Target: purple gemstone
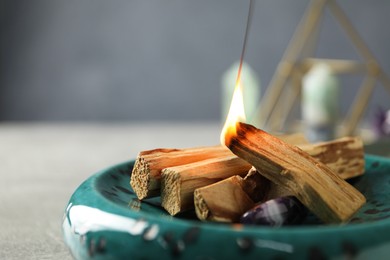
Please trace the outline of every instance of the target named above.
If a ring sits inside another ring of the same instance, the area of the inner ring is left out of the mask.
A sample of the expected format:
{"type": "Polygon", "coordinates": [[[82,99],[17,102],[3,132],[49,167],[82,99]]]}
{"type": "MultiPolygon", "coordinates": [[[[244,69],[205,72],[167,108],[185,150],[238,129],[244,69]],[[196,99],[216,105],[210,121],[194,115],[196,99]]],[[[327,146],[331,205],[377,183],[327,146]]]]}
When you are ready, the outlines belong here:
{"type": "Polygon", "coordinates": [[[380,137],[390,136],[390,110],[386,110],[380,107],[378,108],[373,121],[373,129],[379,138],[380,137]]]}
{"type": "Polygon", "coordinates": [[[244,224],[261,225],[274,226],[276,227],[284,225],[289,225],[298,224],[302,222],[307,215],[307,211],[305,207],[299,200],[292,196],[287,196],[269,200],[263,203],[260,203],[256,205],[251,209],[242,215],[240,222],[244,224]]]}

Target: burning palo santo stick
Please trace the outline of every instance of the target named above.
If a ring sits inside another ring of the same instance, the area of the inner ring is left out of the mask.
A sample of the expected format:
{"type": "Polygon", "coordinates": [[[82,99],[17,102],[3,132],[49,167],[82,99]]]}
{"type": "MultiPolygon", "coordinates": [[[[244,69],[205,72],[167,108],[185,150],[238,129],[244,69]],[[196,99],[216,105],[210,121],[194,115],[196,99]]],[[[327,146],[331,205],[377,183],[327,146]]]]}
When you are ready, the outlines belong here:
{"type": "Polygon", "coordinates": [[[365,202],[364,196],[352,186],[335,174],[330,168],[316,160],[307,153],[297,147],[292,146],[269,134],[248,124],[242,123],[236,123],[235,134],[229,134],[225,136],[225,144],[235,154],[248,162],[258,169],[262,175],[276,184],[285,187],[305,205],[310,210],[326,223],[338,223],[347,221],[365,202]]]}
{"type": "MultiPolygon", "coordinates": [[[[160,195],[161,177],[161,171],[165,168],[183,165],[207,159],[216,158],[218,157],[222,159],[233,155],[231,151],[224,146],[215,146],[180,149],[157,149],[140,152],[134,166],[131,177],[130,184],[139,199],[143,199],[160,195]]],[[[297,144],[307,144],[308,142],[302,133],[297,133],[296,134],[284,135],[280,136],[281,139],[287,142],[297,144]]],[[[246,162],[242,161],[243,163],[247,164],[246,162]]]]}
{"type": "MultiPolygon", "coordinates": [[[[246,174],[248,170],[252,167],[249,163],[236,156],[225,156],[220,158],[216,158],[195,163],[163,169],[162,178],[162,187],[161,191],[162,205],[170,214],[174,215],[179,212],[193,208],[193,192],[197,189],[216,182],[223,178],[227,178],[236,175],[244,175],[242,171],[246,174]]],[[[363,174],[364,170],[364,160],[363,145],[362,141],[358,138],[347,137],[332,141],[315,144],[310,144],[298,145],[306,152],[318,160],[326,164],[336,172],[348,178],[363,174]]],[[[220,198],[225,198],[225,194],[219,198],[215,197],[214,199],[220,202],[220,198]]],[[[297,139],[287,139],[292,143],[297,139]]]]}
{"type": "Polygon", "coordinates": [[[247,124],[240,122],[245,121],[245,117],[241,85],[238,79],[233,95],[232,102],[226,122],[221,135],[221,143],[227,146],[232,152],[252,165],[263,175],[275,184],[284,187],[300,200],[305,206],[322,220],[327,223],[339,223],[348,221],[352,216],[365,202],[365,198],[359,191],[342,179],[328,167],[315,159],[299,148],[288,144],[264,131],[247,124]]]}
{"type": "MultiPolygon", "coordinates": [[[[291,191],[280,185],[275,184],[263,176],[252,166],[245,178],[239,176],[235,176],[213,184],[199,188],[194,191],[194,198],[195,212],[200,220],[205,220],[223,222],[237,222],[240,217],[256,203],[261,202],[280,197],[292,195],[291,191]],[[245,198],[243,202],[239,198],[245,198]],[[224,200],[219,199],[224,197],[224,200]]],[[[347,179],[364,174],[364,163],[363,142],[358,138],[354,138],[348,137],[337,140],[316,144],[309,151],[305,145],[301,147],[319,161],[325,164],[339,175],[342,179],[347,179]]]]}
{"type": "MultiPolygon", "coordinates": [[[[236,222],[243,213],[251,208],[255,203],[293,194],[283,186],[274,184],[262,175],[261,175],[253,166],[245,177],[235,176],[208,186],[202,187],[195,190],[194,195],[194,202],[196,214],[200,220],[206,220],[224,222],[236,222]],[[240,197],[245,197],[244,193],[254,202],[251,204],[246,201],[244,204],[239,200],[235,199],[227,199],[233,194],[239,194],[240,197]],[[220,198],[226,198],[222,202],[220,198]]],[[[298,145],[301,149],[309,154],[314,158],[323,163],[344,179],[349,179],[364,174],[364,154],[363,143],[361,139],[356,137],[345,137],[336,140],[309,145],[298,145]]]]}

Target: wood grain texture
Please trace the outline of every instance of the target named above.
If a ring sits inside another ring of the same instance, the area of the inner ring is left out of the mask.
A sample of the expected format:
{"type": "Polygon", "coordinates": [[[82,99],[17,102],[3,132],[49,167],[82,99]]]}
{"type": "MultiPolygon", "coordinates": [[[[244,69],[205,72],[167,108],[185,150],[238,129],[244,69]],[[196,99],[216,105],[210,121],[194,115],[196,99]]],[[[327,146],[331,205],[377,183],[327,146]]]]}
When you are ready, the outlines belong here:
{"type": "Polygon", "coordinates": [[[274,183],[282,186],[289,190],[310,210],[326,223],[339,223],[348,221],[351,217],[365,202],[364,196],[352,186],[345,181],[324,164],[315,159],[298,147],[290,145],[267,133],[250,125],[243,123],[237,123],[237,134],[234,136],[226,136],[226,146],[235,154],[259,169],[261,174],[274,183]]]}
{"type": "Polygon", "coordinates": [[[161,205],[166,209],[169,214],[174,215],[180,212],[193,208],[193,193],[196,188],[203,187],[235,175],[240,175],[245,176],[250,166],[242,160],[233,155],[222,159],[216,158],[201,161],[184,165],[163,169],[161,181],[161,205]]]}
{"type": "Polygon", "coordinates": [[[325,164],[343,179],[347,179],[355,177],[364,174],[365,167],[364,152],[364,148],[363,141],[358,137],[344,137],[332,141],[322,142],[310,145],[306,144],[301,145],[297,146],[304,151],[317,160],[325,164]]]}
{"type": "Polygon", "coordinates": [[[208,147],[202,147],[183,149],[157,149],[139,152],[131,175],[130,184],[139,199],[144,199],[146,198],[160,195],[160,182],[162,169],[175,166],[192,163],[194,162],[212,158],[224,156],[231,156],[232,154],[227,148],[220,146],[212,146],[208,147]]]}
{"type": "Polygon", "coordinates": [[[208,220],[222,222],[236,222],[244,212],[251,208],[255,204],[248,195],[243,188],[243,179],[239,176],[236,175],[216,183],[195,190],[194,195],[195,210],[198,218],[201,220],[208,220]]]}

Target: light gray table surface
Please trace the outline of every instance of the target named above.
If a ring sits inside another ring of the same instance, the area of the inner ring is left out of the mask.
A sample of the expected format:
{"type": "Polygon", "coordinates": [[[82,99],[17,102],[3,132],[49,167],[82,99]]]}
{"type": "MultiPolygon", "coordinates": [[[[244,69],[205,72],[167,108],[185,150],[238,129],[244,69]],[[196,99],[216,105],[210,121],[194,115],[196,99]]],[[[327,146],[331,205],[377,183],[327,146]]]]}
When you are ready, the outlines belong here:
{"type": "MultiPolygon", "coordinates": [[[[112,165],[125,161],[135,159],[139,151],[161,147],[181,148],[199,146],[214,145],[218,143],[221,126],[220,122],[202,122],[160,123],[156,122],[144,123],[22,123],[0,122],[0,259],[72,259],[71,255],[63,242],[61,228],[63,213],[70,196],[83,181],[98,171],[112,165]]],[[[389,143],[380,142],[379,153],[390,156],[390,147],[389,143]]],[[[378,147],[374,145],[367,148],[372,153],[378,152],[378,147]]]]}
{"type": "Polygon", "coordinates": [[[17,123],[1,122],[0,128],[0,259],[71,259],[71,255],[63,242],[61,226],[64,209],[70,197],[76,188],[86,179],[99,170],[112,165],[135,158],[139,151],[161,147],[173,147],[177,148],[218,144],[221,126],[219,122],[166,123],[17,123]]]}

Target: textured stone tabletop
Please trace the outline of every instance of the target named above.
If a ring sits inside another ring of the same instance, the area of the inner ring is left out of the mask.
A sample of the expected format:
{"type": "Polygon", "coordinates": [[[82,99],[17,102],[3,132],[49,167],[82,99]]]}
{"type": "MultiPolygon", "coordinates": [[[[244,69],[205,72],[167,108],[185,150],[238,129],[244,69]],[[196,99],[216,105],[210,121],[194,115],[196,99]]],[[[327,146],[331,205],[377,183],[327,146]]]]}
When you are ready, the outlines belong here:
{"type": "Polygon", "coordinates": [[[99,170],[117,163],[136,158],[138,151],[160,147],[173,147],[177,148],[218,144],[219,138],[220,124],[215,122],[171,123],[142,123],[136,124],[126,123],[56,123],[52,124],[44,123],[12,123],[2,122],[0,128],[0,259],[71,259],[71,255],[63,242],[61,230],[61,225],[64,209],[71,195],[81,182],[99,170]]]}

